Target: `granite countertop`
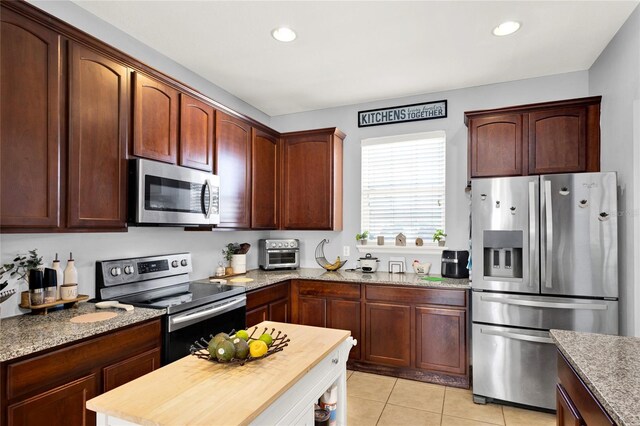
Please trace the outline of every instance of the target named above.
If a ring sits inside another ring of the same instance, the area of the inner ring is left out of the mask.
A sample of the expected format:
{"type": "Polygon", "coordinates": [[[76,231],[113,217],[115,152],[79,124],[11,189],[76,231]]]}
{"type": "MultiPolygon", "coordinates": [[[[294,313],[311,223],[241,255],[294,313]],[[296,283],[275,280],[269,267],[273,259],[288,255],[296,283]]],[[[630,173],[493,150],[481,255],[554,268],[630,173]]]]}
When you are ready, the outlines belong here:
{"type": "MultiPolygon", "coordinates": [[[[470,289],[471,287],[468,279],[457,279],[443,278],[443,281],[428,281],[423,279],[424,277],[413,273],[393,274],[386,272],[366,273],[342,270],[329,272],[321,268],[301,268],[296,270],[276,271],[251,270],[240,277],[254,279],[250,283],[234,283],[227,279],[228,284],[246,286],[246,292],[291,279],[303,279],[327,281],[397,285],[441,289],[470,289]]],[[[431,274],[431,278],[440,276],[431,274]]]]}
{"type": "Polygon", "coordinates": [[[0,362],[2,362],[86,338],[161,316],[166,313],[164,309],[149,309],[136,307],[133,311],[126,311],[119,309],[97,309],[93,303],[84,302],[78,304],[78,308],[65,309],[50,312],[46,315],[22,315],[2,319],[0,323],[0,362]],[[106,311],[117,312],[117,317],[102,321],[83,324],[78,324],[68,321],[74,317],[86,314],[106,311]]]}
{"type": "Polygon", "coordinates": [[[559,349],[606,411],[615,422],[620,425],[640,425],[640,338],[607,335],[558,330],[551,330],[550,334],[559,349]]]}

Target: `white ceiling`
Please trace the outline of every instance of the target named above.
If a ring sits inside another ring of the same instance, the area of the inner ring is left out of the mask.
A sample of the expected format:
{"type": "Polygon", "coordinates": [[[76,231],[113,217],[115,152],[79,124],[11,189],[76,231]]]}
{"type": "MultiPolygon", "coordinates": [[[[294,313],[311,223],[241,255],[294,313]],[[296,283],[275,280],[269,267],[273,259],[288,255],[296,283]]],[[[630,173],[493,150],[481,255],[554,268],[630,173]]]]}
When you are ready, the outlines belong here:
{"type": "Polygon", "coordinates": [[[588,69],[637,5],[637,1],[282,1],[99,1],[73,0],[80,6],[271,116],[459,88],[588,69]],[[493,28],[504,20],[516,20],[522,23],[521,30],[511,36],[499,38],[490,34],[493,28]],[[271,29],[285,24],[296,30],[298,37],[293,43],[278,43],[270,35],[271,29]]]}

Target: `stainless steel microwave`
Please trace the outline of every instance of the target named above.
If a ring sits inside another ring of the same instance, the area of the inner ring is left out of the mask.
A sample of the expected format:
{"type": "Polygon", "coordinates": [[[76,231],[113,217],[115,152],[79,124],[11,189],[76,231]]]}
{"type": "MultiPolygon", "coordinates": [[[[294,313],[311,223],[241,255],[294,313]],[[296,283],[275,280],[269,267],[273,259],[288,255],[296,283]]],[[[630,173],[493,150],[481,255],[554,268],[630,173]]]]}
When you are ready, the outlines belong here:
{"type": "Polygon", "coordinates": [[[205,172],[159,162],[141,159],[129,160],[129,221],[135,224],[144,225],[178,225],[183,226],[214,225],[220,223],[219,194],[220,180],[218,176],[205,172]]]}

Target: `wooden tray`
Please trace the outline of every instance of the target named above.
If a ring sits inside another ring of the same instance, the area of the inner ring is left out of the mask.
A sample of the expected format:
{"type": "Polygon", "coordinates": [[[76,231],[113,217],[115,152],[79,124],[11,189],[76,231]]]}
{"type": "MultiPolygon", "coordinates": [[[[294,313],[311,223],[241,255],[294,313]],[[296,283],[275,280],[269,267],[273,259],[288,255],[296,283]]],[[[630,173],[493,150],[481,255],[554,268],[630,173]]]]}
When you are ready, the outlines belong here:
{"type": "MultiPolygon", "coordinates": [[[[21,302],[19,306],[24,309],[30,309],[33,314],[43,315],[47,314],[49,309],[60,305],[64,305],[64,309],[76,307],[78,303],[89,299],[89,295],[78,295],[78,297],[74,299],[68,300],[64,300],[60,299],[54,302],[44,304],[36,305],[24,304],[21,302]]],[[[28,292],[22,292],[27,294],[27,301],[28,299],[28,292]]]]}

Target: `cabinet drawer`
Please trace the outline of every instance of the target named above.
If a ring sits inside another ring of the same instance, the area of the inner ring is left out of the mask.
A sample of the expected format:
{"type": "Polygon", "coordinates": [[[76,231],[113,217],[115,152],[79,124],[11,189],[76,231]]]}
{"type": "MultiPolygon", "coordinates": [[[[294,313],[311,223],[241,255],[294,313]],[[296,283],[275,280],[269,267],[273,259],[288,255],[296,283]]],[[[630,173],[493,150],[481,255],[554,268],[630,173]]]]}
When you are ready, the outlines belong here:
{"type": "Polygon", "coordinates": [[[416,304],[427,304],[466,307],[467,303],[467,290],[441,289],[436,289],[426,288],[428,289],[385,286],[366,285],[365,296],[367,300],[375,300],[416,304]]]}
{"type": "Polygon", "coordinates": [[[285,282],[251,291],[247,293],[247,309],[248,311],[280,299],[287,299],[289,296],[289,286],[288,282],[285,282]]]}
{"type": "Polygon", "coordinates": [[[12,363],[7,366],[7,398],[10,399],[46,387],[55,386],[69,382],[94,369],[96,365],[110,364],[150,349],[161,346],[161,328],[160,319],[114,332],[38,356],[31,357],[25,360],[12,363]],[[47,378],[45,383],[42,378],[47,378]]]}
{"type": "Polygon", "coordinates": [[[346,299],[360,299],[361,285],[359,284],[352,284],[317,281],[297,280],[298,295],[311,296],[332,297],[346,299]]]}

